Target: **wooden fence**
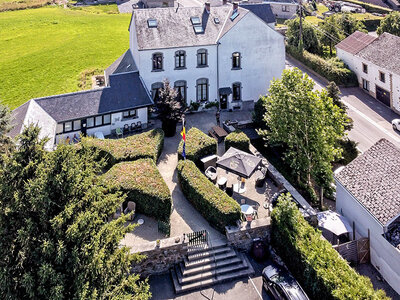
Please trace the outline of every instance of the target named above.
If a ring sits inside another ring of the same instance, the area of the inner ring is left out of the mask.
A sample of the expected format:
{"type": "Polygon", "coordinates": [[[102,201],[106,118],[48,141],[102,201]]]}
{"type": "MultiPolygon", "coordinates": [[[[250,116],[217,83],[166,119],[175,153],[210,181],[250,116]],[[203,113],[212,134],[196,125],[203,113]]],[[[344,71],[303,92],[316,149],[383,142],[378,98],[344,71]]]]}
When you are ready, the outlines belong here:
{"type": "Polygon", "coordinates": [[[357,263],[357,264],[368,263],[370,259],[370,255],[369,240],[368,238],[359,238],[361,239],[351,241],[338,245],[333,246],[334,249],[339,252],[340,255],[345,259],[350,262],[357,263]]]}

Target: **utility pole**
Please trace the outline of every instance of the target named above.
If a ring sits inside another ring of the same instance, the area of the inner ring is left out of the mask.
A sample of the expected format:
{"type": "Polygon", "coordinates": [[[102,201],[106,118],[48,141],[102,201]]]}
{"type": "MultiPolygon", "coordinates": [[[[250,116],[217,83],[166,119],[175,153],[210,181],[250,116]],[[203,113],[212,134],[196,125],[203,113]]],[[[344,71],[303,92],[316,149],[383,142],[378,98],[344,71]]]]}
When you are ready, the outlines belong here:
{"type": "Polygon", "coordinates": [[[298,47],[301,52],[303,49],[303,41],[302,37],[303,33],[302,18],[303,13],[302,12],[302,0],[299,0],[299,13],[300,17],[299,24],[299,42],[298,47]]]}

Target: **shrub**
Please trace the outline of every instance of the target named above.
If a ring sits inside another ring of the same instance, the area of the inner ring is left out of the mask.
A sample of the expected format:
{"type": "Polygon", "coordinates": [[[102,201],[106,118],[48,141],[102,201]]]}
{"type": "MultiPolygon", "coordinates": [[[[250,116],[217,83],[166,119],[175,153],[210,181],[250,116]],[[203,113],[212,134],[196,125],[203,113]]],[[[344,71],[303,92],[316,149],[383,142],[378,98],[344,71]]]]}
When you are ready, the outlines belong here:
{"type": "Polygon", "coordinates": [[[82,139],[82,143],[84,143],[91,148],[98,150],[98,160],[105,158],[107,161],[108,168],[117,163],[123,161],[131,161],[142,158],[151,158],[156,162],[162,151],[164,140],[164,132],[160,129],[154,129],[143,133],[127,137],[122,139],[106,139],[102,140],[90,137],[86,137],[82,139]]]}
{"type": "Polygon", "coordinates": [[[254,105],[254,110],[252,113],[252,119],[254,124],[256,128],[262,129],[266,129],[266,123],[264,120],[264,115],[266,114],[265,103],[265,99],[264,97],[260,97],[256,103],[254,105]]]}
{"type": "MultiPolygon", "coordinates": [[[[185,148],[186,158],[195,162],[198,166],[201,158],[210,155],[217,153],[217,143],[215,139],[208,136],[200,130],[194,127],[186,132],[186,143],[185,148]]],[[[183,141],[181,140],[178,150],[178,159],[183,159],[182,155],[183,141]]]]}
{"type": "Polygon", "coordinates": [[[127,201],[135,201],[137,211],[161,221],[168,222],[171,214],[172,201],[169,189],[158,170],[153,159],[146,158],[148,159],[141,159],[131,162],[123,162],[115,165],[106,173],[102,177],[107,187],[114,191],[119,190],[127,195],[127,201]]]}
{"type": "Polygon", "coordinates": [[[297,59],[316,72],[330,81],[334,81],[337,85],[354,86],[358,86],[358,82],[357,77],[354,72],[347,68],[347,67],[340,59],[336,57],[326,60],[321,57],[317,55],[312,54],[306,51],[301,52],[296,48],[287,44],[286,50],[290,55],[297,59]]]}
{"type": "Polygon", "coordinates": [[[225,232],[225,226],[231,225],[235,225],[236,221],[240,219],[240,208],[239,204],[207,179],[191,160],[179,161],[177,168],[178,170],[178,178],[183,192],[186,197],[208,222],[222,232],[225,232]]]}
{"type": "Polygon", "coordinates": [[[294,203],[290,201],[290,194],[280,196],[277,207],[273,210],[272,214],[271,243],[278,251],[280,255],[293,274],[300,282],[311,299],[388,299],[382,290],[375,291],[369,279],[360,275],[353,269],[348,264],[331,245],[328,241],[322,238],[320,231],[315,230],[312,226],[307,223],[294,203]]]}
{"type": "Polygon", "coordinates": [[[348,164],[358,156],[359,152],[357,148],[357,142],[354,141],[349,139],[345,139],[343,140],[339,140],[338,142],[340,146],[343,150],[342,154],[342,158],[337,161],[337,163],[344,165],[348,164]]]}
{"type": "Polygon", "coordinates": [[[249,150],[250,144],[250,140],[246,134],[239,130],[235,130],[237,131],[232,132],[226,136],[225,141],[225,151],[226,151],[231,147],[233,147],[246,152],[250,153],[250,148],[249,150]]]}

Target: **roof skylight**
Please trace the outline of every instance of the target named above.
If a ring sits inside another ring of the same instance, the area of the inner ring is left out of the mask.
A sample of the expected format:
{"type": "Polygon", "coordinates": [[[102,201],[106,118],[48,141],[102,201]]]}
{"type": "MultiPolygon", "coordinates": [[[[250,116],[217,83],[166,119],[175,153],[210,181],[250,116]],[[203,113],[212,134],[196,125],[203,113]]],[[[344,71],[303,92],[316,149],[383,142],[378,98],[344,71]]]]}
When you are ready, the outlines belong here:
{"type": "Polygon", "coordinates": [[[148,19],[147,21],[149,29],[150,28],[156,28],[157,26],[157,20],[155,19],[148,19]]]}
{"type": "Polygon", "coordinates": [[[215,17],[214,20],[215,25],[216,24],[220,24],[220,21],[218,17],[215,17]]]}
{"type": "Polygon", "coordinates": [[[193,26],[193,27],[196,34],[204,33],[204,28],[200,25],[197,25],[193,26]]]}
{"type": "Polygon", "coordinates": [[[200,25],[201,23],[201,21],[199,17],[195,16],[190,18],[191,20],[192,25],[200,25]]]}

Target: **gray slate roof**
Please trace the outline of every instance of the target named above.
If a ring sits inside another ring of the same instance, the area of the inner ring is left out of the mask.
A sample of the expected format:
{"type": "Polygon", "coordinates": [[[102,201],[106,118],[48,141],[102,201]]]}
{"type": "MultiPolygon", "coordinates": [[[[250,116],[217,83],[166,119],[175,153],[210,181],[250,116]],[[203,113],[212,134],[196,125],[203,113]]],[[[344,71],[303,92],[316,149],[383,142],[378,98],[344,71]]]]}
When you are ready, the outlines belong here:
{"type": "Polygon", "coordinates": [[[21,133],[22,128],[25,118],[28,108],[30,104],[30,100],[12,111],[12,117],[11,124],[13,127],[9,133],[8,134],[9,136],[13,138],[17,136],[17,135],[21,133]]]}
{"type": "Polygon", "coordinates": [[[105,75],[107,79],[107,83],[109,80],[109,76],[113,74],[116,74],[129,72],[133,72],[138,70],[130,50],[129,49],[122,55],[105,70],[105,75]]]}
{"type": "Polygon", "coordinates": [[[388,222],[400,214],[400,149],[385,139],[381,139],[367,151],[354,160],[334,177],[383,225],[387,225],[388,222]]]}
{"type": "Polygon", "coordinates": [[[338,48],[354,55],[356,54],[366,47],[376,39],[377,37],[358,31],[356,31],[336,45],[336,48],[338,48]]]}
{"type": "Polygon", "coordinates": [[[266,23],[275,23],[276,21],[275,15],[273,13],[270,4],[261,3],[259,4],[240,4],[240,7],[244,8],[252,12],[266,23]]]}
{"type": "Polygon", "coordinates": [[[381,35],[366,47],[357,53],[357,56],[361,57],[374,64],[394,73],[400,75],[400,37],[388,33],[384,33],[381,35]]]}
{"type": "Polygon", "coordinates": [[[55,121],[60,122],[76,119],[112,112],[152,105],[153,103],[139,76],[138,72],[130,72],[132,73],[110,75],[110,87],[79,92],[34,99],[35,102],[43,108],[55,121]]]}
{"type": "Polygon", "coordinates": [[[232,22],[229,18],[232,14],[233,5],[225,5],[217,7],[212,7],[209,15],[203,7],[158,8],[133,10],[133,17],[136,27],[138,49],[141,50],[171,48],[180,47],[214,45],[217,41],[221,37],[243,18],[249,11],[240,7],[238,8],[239,14],[232,22]],[[200,34],[195,34],[190,18],[196,16],[202,20],[202,25],[204,29],[204,33],[200,34]],[[156,28],[148,28],[147,19],[156,19],[158,24],[156,28]],[[219,18],[220,24],[215,24],[214,18],[219,18]]]}

